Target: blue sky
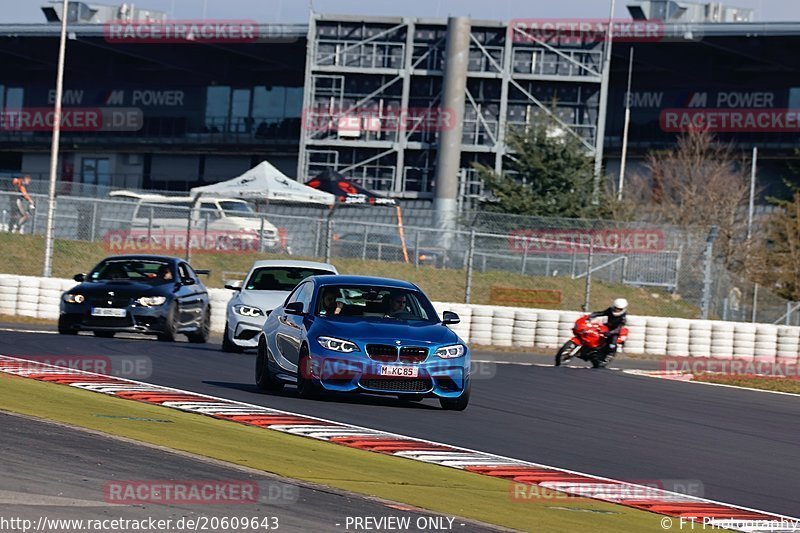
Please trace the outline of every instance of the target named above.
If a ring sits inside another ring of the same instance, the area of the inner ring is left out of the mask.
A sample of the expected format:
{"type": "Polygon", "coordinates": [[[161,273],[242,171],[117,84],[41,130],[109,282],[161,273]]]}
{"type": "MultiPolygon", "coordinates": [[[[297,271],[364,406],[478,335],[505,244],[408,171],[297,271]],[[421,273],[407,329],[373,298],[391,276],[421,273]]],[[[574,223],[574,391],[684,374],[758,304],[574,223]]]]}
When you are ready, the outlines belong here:
{"type": "MultiPolygon", "coordinates": [[[[604,18],[608,15],[611,0],[402,0],[313,0],[314,9],[321,13],[431,17],[444,17],[450,15],[469,15],[476,19],[505,20],[517,18],[559,18],[563,17],[604,18]]],[[[139,7],[165,11],[176,19],[216,18],[221,19],[245,19],[263,22],[306,22],[310,0],[127,0],[139,7]]],[[[752,8],[757,10],[756,19],[764,21],[800,21],[800,0],[728,0],[727,5],[752,8]]],[[[25,0],[0,0],[0,23],[21,22],[32,23],[45,21],[40,9],[47,1],[25,0]]],[[[630,0],[617,0],[616,17],[628,18],[626,5],[630,0]]],[[[100,0],[96,3],[118,5],[122,0],[100,0]]]]}

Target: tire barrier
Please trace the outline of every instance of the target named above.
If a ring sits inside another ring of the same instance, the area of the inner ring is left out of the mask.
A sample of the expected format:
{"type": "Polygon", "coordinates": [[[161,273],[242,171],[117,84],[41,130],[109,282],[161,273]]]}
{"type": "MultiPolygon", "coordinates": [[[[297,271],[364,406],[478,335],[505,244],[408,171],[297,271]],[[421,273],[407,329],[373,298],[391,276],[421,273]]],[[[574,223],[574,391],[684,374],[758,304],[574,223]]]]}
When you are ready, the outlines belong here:
{"type": "MultiPolygon", "coordinates": [[[[732,359],[770,363],[797,363],[800,359],[800,327],[647,316],[628,316],[629,335],[622,352],[633,354],[647,353],[672,357],[696,357],[726,360],[732,359]]],[[[581,316],[580,312],[439,302],[432,302],[439,316],[445,311],[454,311],[462,321],[449,327],[467,342],[474,344],[555,350],[571,337],[574,321],[581,316]]],[[[76,285],[74,280],[0,274],[0,315],[14,315],[53,320],[58,318],[61,295],[76,285]]],[[[209,288],[212,332],[219,333],[224,329],[227,304],[235,292],[228,289],[209,288]]]]}

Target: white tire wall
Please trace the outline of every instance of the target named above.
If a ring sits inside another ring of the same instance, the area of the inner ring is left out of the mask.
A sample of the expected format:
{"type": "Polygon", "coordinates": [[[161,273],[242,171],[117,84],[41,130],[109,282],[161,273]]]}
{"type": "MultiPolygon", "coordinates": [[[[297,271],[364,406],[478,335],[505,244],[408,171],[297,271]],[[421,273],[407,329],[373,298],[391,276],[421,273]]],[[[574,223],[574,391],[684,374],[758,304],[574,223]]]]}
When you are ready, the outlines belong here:
{"type": "Polygon", "coordinates": [[[694,320],[690,325],[690,332],[689,355],[692,357],[710,357],[711,353],[712,335],[712,325],[710,321],[694,320]]]}
{"type": "Polygon", "coordinates": [[[33,277],[25,276],[20,278],[20,283],[17,301],[17,314],[21,316],[36,318],[38,317],[39,294],[40,280],[33,277]]]}
{"type": "Polygon", "coordinates": [[[689,357],[690,331],[691,321],[686,319],[676,319],[669,319],[667,331],[667,355],[671,357],[689,357]]]}
{"type": "Polygon", "coordinates": [[[778,340],[778,326],[771,324],[756,324],[754,360],[761,362],[766,362],[770,363],[775,362],[777,356],[778,340]]]}
{"type": "Polygon", "coordinates": [[[752,361],[755,355],[756,329],[755,324],[741,323],[734,324],[733,339],[733,355],[734,359],[741,360],[752,361]]]}
{"type": "Polygon", "coordinates": [[[226,320],[227,305],[233,295],[234,291],[227,289],[209,289],[209,302],[211,306],[211,331],[218,333],[223,332],[225,326],[226,320]]]}
{"type": "Polygon", "coordinates": [[[791,364],[798,362],[798,353],[800,353],[800,327],[788,326],[778,326],[777,331],[777,342],[776,357],[777,361],[783,364],[791,364]]]}
{"type": "Polygon", "coordinates": [[[634,354],[641,354],[645,352],[645,343],[647,319],[645,317],[637,316],[628,316],[626,322],[626,326],[628,330],[628,338],[623,347],[623,352],[634,354]]]}
{"type": "Polygon", "coordinates": [[[451,311],[459,315],[460,323],[448,326],[451,330],[467,343],[470,342],[470,328],[472,316],[472,310],[470,306],[466,304],[452,304],[442,303],[443,310],[451,311]]]}
{"type": "Polygon", "coordinates": [[[512,346],[512,335],[514,323],[515,311],[513,308],[498,307],[494,309],[492,320],[491,344],[495,346],[509,347],[512,346]]]}
{"type": "Polygon", "coordinates": [[[17,278],[9,276],[0,276],[0,314],[12,316],[16,314],[17,306],[17,301],[19,286],[19,281],[17,278]]]}
{"type": "Polygon", "coordinates": [[[734,333],[735,327],[733,323],[729,322],[714,322],[712,325],[712,340],[710,350],[710,354],[712,358],[717,359],[728,360],[733,359],[734,349],[734,333]]]}
{"type": "Polygon", "coordinates": [[[575,323],[580,317],[584,316],[584,313],[569,311],[562,311],[559,318],[558,333],[558,345],[561,346],[574,336],[573,330],[575,323]]]}
{"type": "Polygon", "coordinates": [[[536,327],[535,347],[550,349],[559,347],[559,333],[560,311],[539,311],[536,327]]]}
{"type": "Polygon", "coordinates": [[[649,354],[658,355],[666,355],[668,343],[668,319],[661,317],[647,317],[645,331],[645,352],[649,354]]]}
{"type": "Polygon", "coordinates": [[[492,341],[493,317],[493,308],[489,306],[476,305],[472,307],[472,313],[470,325],[470,342],[474,344],[483,345],[491,345],[492,341]]]}
{"type": "Polygon", "coordinates": [[[534,310],[516,310],[515,314],[514,327],[512,333],[512,341],[514,346],[529,348],[533,348],[535,345],[536,330],[538,319],[538,313],[534,310]]]}

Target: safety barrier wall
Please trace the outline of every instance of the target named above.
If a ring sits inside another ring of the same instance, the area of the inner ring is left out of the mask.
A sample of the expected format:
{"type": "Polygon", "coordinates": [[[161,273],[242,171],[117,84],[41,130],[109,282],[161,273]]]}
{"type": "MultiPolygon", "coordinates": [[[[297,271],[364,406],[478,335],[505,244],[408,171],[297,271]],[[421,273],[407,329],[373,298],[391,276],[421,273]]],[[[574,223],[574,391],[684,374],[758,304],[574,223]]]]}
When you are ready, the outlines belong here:
{"type": "MultiPolygon", "coordinates": [[[[681,357],[705,357],[766,362],[797,363],[800,350],[800,327],[648,316],[630,316],[628,320],[629,336],[623,351],[634,354],[647,354],[681,357]]],[[[518,347],[554,350],[571,337],[574,321],[581,316],[580,312],[435,302],[434,307],[440,315],[446,310],[456,312],[462,321],[451,328],[469,344],[505,347],[518,347]]],[[[0,274],[0,315],[14,315],[53,320],[58,319],[61,294],[77,284],[73,280],[0,274]]],[[[221,332],[225,324],[226,305],[233,294],[232,290],[211,288],[209,294],[212,310],[212,331],[221,332]]]]}

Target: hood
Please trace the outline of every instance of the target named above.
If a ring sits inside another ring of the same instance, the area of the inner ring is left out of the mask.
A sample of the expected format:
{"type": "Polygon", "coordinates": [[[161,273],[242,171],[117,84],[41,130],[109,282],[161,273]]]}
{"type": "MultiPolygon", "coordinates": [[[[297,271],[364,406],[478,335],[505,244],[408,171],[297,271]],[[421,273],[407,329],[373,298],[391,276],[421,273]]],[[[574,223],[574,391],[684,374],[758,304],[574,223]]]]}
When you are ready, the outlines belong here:
{"type": "Polygon", "coordinates": [[[344,317],[331,320],[320,317],[315,317],[315,335],[327,335],[353,341],[374,343],[393,344],[399,340],[404,345],[414,344],[419,345],[443,345],[461,342],[458,336],[448,328],[440,323],[417,323],[387,319],[378,321],[373,319],[368,321],[358,317],[344,317]]]}
{"type": "Polygon", "coordinates": [[[158,295],[167,295],[172,294],[174,285],[173,283],[165,283],[154,285],[128,281],[106,281],[102,282],[83,282],[73,288],[67,292],[74,293],[80,293],[87,297],[96,296],[101,296],[106,297],[109,292],[114,292],[116,297],[134,297],[158,295]]]}
{"type": "Polygon", "coordinates": [[[237,303],[260,308],[260,309],[270,311],[283,304],[290,292],[284,291],[254,290],[241,290],[235,298],[237,303]]]}
{"type": "MultiPolygon", "coordinates": [[[[231,216],[227,216],[220,220],[220,224],[224,224],[225,226],[257,231],[261,229],[261,218],[254,218],[231,216]]],[[[265,231],[277,231],[277,228],[265,218],[263,227],[265,231]]]]}

